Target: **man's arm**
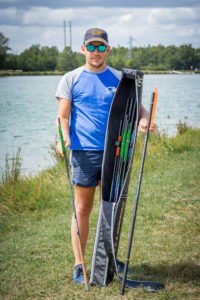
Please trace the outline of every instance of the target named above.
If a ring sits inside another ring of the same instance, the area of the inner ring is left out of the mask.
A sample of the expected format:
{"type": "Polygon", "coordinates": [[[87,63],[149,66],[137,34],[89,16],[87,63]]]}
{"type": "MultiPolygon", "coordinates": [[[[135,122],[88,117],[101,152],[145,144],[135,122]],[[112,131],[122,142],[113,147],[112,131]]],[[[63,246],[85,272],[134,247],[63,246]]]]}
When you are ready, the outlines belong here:
{"type": "MultiPolygon", "coordinates": [[[[147,110],[145,109],[143,105],[141,105],[140,114],[140,116],[139,125],[142,132],[146,132],[148,121],[148,115],[149,115],[147,110]]],[[[155,129],[156,125],[154,122],[150,127],[149,130],[150,133],[153,133],[155,129]]]]}
{"type": "MultiPolygon", "coordinates": [[[[58,117],[60,117],[61,124],[62,128],[63,136],[65,144],[66,150],[71,144],[71,142],[69,136],[69,121],[71,110],[71,100],[60,98],[58,98],[58,117]]],[[[59,153],[63,155],[62,149],[61,142],[58,142],[57,145],[59,153]]],[[[58,121],[56,118],[56,126],[58,134],[59,134],[58,127],[58,121]]]]}

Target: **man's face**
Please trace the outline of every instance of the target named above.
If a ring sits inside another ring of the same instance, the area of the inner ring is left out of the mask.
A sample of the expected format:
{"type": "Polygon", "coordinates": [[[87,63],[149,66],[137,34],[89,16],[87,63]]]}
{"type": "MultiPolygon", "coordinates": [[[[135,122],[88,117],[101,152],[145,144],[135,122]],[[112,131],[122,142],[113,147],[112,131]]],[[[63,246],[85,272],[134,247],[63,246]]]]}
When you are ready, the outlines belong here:
{"type": "Polygon", "coordinates": [[[96,69],[98,70],[105,66],[105,59],[108,54],[109,54],[110,50],[110,46],[107,46],[105,52],[99,52],[97,48],[96,48],[94,52],[91,52],[87,50],[86,46],[89,45],[105,45],[101,42],[97,41],[94,41],[89,43],[85,45],[82,45],[81,47],[82,53],[85,55],[86,59],[86,65],[87,65],[92,69],[96,69]]]}

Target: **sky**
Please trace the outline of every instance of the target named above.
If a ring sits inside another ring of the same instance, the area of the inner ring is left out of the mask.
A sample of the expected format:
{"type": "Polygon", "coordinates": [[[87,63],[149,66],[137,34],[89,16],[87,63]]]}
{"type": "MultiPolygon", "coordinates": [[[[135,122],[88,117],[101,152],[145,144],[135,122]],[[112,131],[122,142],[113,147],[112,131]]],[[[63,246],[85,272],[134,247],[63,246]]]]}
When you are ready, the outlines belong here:
{"type": "Polygon", "coordinates": [[[83,41],[83,37],[87,29],[96,27],[101,28],[107,31],[111,47],[118,47],[119,45],[125,47],[135,47],[161,44],[165,46],[172,45],[192,44],[193,47],[200,48],[200,0],[100,0],[14,0],[0,0],[0,30],[9,40],[9,46],[12,50],[12,52],[18,54],[29,47],[34,44],[39,44],[42,46],[56,46],[60,52],[64,47],[64,20],[66,23],[66,45],[70,45],[69,23],[71,20],[72,44],[72,51],[80,51],[80,47],[83,41]],[[130,36],[133,42],[130,45],[130,36]]]}

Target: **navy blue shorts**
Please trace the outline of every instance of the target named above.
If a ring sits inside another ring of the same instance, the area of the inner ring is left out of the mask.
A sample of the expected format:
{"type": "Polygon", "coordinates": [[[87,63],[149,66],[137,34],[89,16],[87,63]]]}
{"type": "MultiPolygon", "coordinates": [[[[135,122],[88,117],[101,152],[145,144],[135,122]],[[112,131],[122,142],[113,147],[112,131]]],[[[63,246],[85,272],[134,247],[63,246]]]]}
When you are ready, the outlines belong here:
{"type": "Polygon", "coordinates": [[[98,186],[98,181],[101,180],[101,172],[103,155],[103,151],[96,151],[76,150],[72,150],[70,154],[70,163],[72,175],[72,183],[75,185],[82,187],[94,187],[98,186]]]}

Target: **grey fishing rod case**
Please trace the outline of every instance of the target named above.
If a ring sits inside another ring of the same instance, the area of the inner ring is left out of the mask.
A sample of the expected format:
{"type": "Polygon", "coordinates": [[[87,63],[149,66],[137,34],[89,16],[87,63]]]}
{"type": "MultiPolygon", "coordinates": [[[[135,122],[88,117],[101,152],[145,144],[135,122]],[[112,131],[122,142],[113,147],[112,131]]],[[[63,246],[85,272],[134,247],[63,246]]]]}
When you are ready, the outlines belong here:
{"type": "Polygon", "coordinates": [[[90,284],[103,286],[108,284],[113,278],[115,272],[118,276],[116,264],[117,253],[118,249],[123,218],[126,202],[133,158],[137,134],[138,124],[142,94],[143,77],[143,73],[140,71],[128,69],[122,69],[122,77],[120,81],[111,105],[108,121],[106,134],[104,155],[102,169],[102,196],[94,246],[92,259],[90,284]],[[130,117],[132,122],[131,129],[133,138],[129,146],[129,157],[126,165],[124,179],[118,195],[117,199],[112,200],[110,196],[113,177],[113,173],[115,161],[117,143],[121,124],[126,116],[127,105],[127,101],[131,101],[136,108],[130,117]]]}

